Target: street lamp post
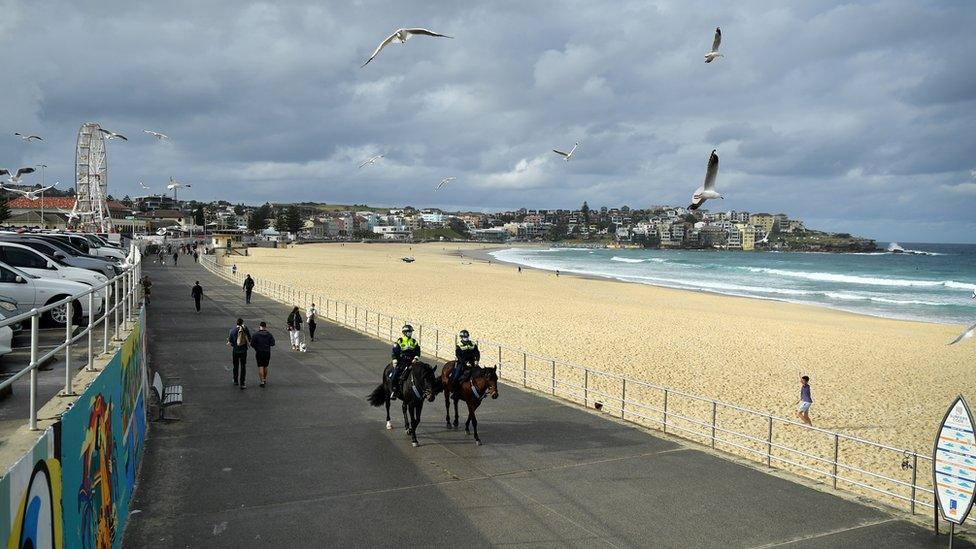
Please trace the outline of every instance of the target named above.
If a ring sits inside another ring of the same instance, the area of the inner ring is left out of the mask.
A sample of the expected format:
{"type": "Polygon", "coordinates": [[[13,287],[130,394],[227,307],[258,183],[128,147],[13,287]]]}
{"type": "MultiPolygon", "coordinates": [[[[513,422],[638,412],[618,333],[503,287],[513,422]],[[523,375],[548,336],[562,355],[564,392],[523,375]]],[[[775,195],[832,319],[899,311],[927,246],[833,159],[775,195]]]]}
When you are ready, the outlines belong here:
{"type": "Polygon", "coordinates": [[[40,209],[40,225],[42,229],[46,228],[45,224],[44,211],[44,169],[48,166],[44,164],[38,164],[37,167],[39,167],[41,172],[41,185],[40,202],[41,200],[40,209]]]}

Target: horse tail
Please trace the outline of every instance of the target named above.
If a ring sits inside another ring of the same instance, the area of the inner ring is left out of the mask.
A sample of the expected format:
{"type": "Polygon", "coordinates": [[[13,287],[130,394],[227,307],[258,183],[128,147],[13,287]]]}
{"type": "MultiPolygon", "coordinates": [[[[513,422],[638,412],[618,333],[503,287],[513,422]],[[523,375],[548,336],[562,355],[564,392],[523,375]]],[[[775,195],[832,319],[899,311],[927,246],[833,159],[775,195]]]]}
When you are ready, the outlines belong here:
{"type": "Polygon", "coordinates": [[[377,407],[382,405],[386,402],[387,392],[384,387],[384,384],[381,383],[371,392],[367,399],[371,406],[377,407]]]}

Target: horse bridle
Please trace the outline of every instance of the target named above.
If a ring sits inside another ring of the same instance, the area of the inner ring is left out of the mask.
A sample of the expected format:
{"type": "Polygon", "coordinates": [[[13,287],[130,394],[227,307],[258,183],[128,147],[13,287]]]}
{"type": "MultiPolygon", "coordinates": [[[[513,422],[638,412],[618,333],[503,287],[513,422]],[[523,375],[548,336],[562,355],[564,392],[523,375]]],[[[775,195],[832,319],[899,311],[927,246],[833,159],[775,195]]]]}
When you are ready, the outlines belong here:
{"type": "Polygon", "coordinates": [[[416,379],[415,380],[414,367],[412,363],[410,371],[410,377],[411,387],[415,395],[418,399],[425,400],[431,397],[432,388],[430,384],[426,384],[424,391],[423,396],[419,392],[416,379]]]}

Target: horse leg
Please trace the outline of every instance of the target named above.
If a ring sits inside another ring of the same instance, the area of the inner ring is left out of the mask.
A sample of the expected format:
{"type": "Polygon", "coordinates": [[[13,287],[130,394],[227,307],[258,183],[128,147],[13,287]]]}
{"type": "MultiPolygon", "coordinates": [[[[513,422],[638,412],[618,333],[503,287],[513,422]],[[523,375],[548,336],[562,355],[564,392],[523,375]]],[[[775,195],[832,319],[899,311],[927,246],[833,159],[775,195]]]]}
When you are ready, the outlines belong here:
{"type": "Polygon", "coordinates": [[[420,408],[416,406],[410,406],[409,410],[411,419],[411,431],[412,447],[419,447],[419,442],[417,438],[416,431],[419,424],[420,418],[420,408]]]}
{"type": "Polygon", "coordinates": [[[407,434],[411,434],[411,424],[408,418],[408,405],[405,400],[402,404],[402,409],[404,420],[405,430],[407,434]]]}
{"type": "Polygon", "coordinates": [[[470,434],[470,432],[469,427],[472,421],[472,413],[470,404],[466,399],[466,403],[468,406],[468,416],[465,424],[465,428],[466,434],[470,434]]]}
{"type": "Polygon", "coordinates": [[[390,416],[390,408],[391,402],[389,396],[389,391],[385,391],[386,395],[385,401],[386,417],[386,429],[391,431],[393,427],[390,416]]]}
{"type": "Polygon", "coordinates": [[[445,389],[444,396],[446,415],[446,424],[448,429],[452,428],[451,427],[450,406],[450,391],[445,389]]]}
{"type": "Polygon", "coordinates": [[[477,445],[481,446],[481,442],[478,433],[477,427],[478,423],[475,412],[476,406],[472,406],[469,402],[469,416],[473,429],[473,435],[477,445]]]}
{"type": "Polygon", "coordinates": [[[459,400],[456,396],[454,399],[454,418],[453,425],[454,429],[457,429],[459,425],[459,415],[458,406],[459,400]]]}

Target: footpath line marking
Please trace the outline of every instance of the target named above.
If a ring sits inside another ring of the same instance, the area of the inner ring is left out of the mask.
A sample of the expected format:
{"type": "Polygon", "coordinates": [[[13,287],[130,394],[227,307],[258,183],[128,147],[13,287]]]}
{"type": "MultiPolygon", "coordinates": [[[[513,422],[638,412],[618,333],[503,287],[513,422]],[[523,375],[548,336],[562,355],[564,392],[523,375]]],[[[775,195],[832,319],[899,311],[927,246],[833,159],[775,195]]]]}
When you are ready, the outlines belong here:
{"type": "Polygon", "coordinates": [[[896,521],[899,519],[891,518],[864,523],[849,527],[842,528],[810,535],[798,537],[783,541],[758,546],[754,549],[764,549],[776,547],[780,547],[805,541],[817,539],[835,535],[841,533],[857,530],[896,521]]]}

